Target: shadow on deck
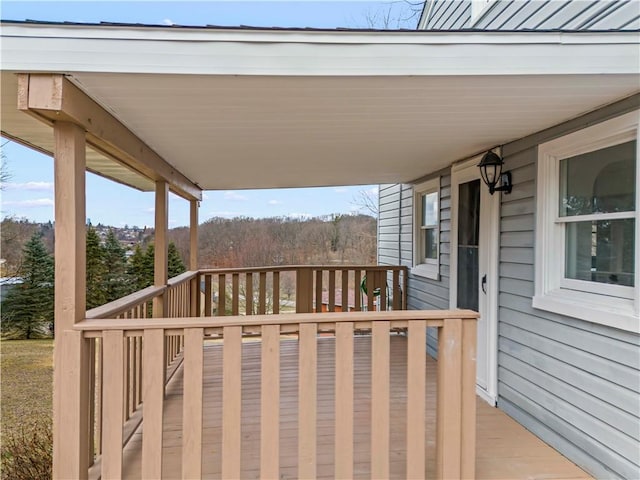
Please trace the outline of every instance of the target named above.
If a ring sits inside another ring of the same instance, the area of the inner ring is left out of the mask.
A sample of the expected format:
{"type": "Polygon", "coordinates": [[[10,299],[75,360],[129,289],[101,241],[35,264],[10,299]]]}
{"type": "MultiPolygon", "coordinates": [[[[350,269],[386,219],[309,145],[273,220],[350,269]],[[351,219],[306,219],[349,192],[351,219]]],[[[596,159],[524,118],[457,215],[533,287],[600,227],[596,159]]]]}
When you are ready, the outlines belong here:
{"type": "MultiPolygon", "coordinates": [[[[497,479],[586,479],[591,477],[502,412],[477,399],[477,439],[476,478],[497,479]]],[[[243,343],[242,361],[242,478],[260,478],[260,405],[261,345],[258,340],[243,343]]],[[[203,478],[221,479],[222,371],[222,344],[211,341],[204,346],[203,478]]],[[[280,479],[297,479],[298,342],[283,339],[281,343],[280,430],[280,479]]],[[[334,478],[334,393],[335,345],[333,337],[318,340],[317,455],[317,478],[334,478]]],[[[371,339],[368,335],[354,339],[354,478],[370,478],[371,339]]],[[[405,435],[406,429],[406,337],[394,334],[391,339],[391,439],[390,468],[391,478],[404,478],[406,473],[405,435]]],[[[182,446],[182,409],[183,373],[181,368],[167,386],[164,410],[163,479],[181,478],[182,446]]],[[[426,478],[435,478],[435,448],[436,362],[427,356],[427,429],[427,465],[426,478]]],[[[124,450],[123,477],[129,479],[141,478],[142,424],[124,450]]]]}

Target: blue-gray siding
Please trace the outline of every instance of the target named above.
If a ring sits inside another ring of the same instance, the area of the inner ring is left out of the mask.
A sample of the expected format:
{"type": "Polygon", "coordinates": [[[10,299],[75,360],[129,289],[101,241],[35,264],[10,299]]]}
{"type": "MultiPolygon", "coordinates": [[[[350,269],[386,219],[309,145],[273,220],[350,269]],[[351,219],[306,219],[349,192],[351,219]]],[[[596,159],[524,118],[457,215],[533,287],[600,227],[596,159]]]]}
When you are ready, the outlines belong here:
{"type": "MultiPolygon", "coordinates": [[[[535,273],[534,267],[537,145],[546,141],[640,108],[640,94],[504,146],[505,167],[512,171],[514,187],[512,194],[502,196],[500,227],[498,345],[498,406],[559,451],[598,478],[640,478],[640,335],[531,308],[535,273]]],[[[450,217],[450,175],[443,171],[435,173],[441,177],[441,279],[437,282],[410,275],[408,296],[410,308],[448,308],[450,217]]],[[[395,225],[395,245],[389,244],[387,254],[379,256],[380,262],[411,264],[411,228],[412,196],[405,193],[412,188],[406,185],[391,185],[381,189],[381,203],[387,213],[384,221],[388,226],[395,225]]],[[[429,346],[433,354],[434,339],[430,337],[429,346]]]]}
{"type": "Polygon", "coordinates": [[[633,0],[498,0],[492,3],[482,16],[471,21],[471,0],[458,1],[446,0],[435,0],[433,7],[429,11],[429,1],[425,9],[425,15],[429,13],[429,18],[426,22],[425,29],[437,29],[452,30],[464,28],[473,28],[489,30],[632,30],[640,28],[640,2],[633,0]]]}
{"type": "MultiPolygon", "coordinates": [[[[380,265],[400,265],[413,266],[413,186],[404,184],[380,185],[380,199],[378,261],[380,265]]],[[[449,309],[449,283],[451,211],[451,181],[450,172],[440,172],[440,278],[436,280],[429,279],[409,273],[407,301],[409,309],[449,309]]],[[[429,329],[428,336],[428,351],[434,356],[437,349],[437,338],[435,330],[429,329]]]]}
{"type": "Polygon", "coordinates": [[[638,103],[636,98],[549,130],[533,139],[525,139],[503,147],[505,165],[513,174],[514,192],[510,195],[503,195],[501,204],[498,369],[499,396],[497,405],[568,457],[599,478],[640,478],[640,336],[635,334],[531,308],[534,285],[534,247],[537,144],[605,119],[625,112],[638,103]]]}

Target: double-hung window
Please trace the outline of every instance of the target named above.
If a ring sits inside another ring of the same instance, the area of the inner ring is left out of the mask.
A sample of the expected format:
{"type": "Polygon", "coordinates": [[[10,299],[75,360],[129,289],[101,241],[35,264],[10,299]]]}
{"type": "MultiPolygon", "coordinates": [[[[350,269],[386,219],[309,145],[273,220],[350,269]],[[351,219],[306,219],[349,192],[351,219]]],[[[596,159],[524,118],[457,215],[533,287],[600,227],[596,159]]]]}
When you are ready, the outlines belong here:
{"type": "Polygon", "coordinates": [[[439,270],[439,177],[416,186],[414,191],[414,266],[411,273],[438,280],[439,270]]]}
{"type": "Polygon", "coordinates": [[[536,234],[536,278],[534,307],[628,330],[637,330],[640,325],[638,313],[640,300],[638,280],[639,228],[639,191],[640,175],[638,171],[638,112],[634,112],[540,145],[538,155],[538,186],[536,234]]]}

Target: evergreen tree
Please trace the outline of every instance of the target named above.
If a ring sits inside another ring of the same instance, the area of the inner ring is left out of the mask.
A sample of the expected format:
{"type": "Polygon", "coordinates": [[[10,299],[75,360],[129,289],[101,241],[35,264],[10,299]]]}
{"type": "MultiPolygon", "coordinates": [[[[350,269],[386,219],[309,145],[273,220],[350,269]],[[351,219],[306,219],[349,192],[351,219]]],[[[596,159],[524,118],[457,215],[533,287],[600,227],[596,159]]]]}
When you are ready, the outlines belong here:
{"type": "Polygon", "coordinates": [[[122,297],[132,292],[134,288],[133,282],[130,275],[126,272],[127,262],[125,251],[111,228],[110,228],[105,241],[104,250],[104,262],[106,270],[105,281],[106,301],[110,302],[122,297]]]}
{"type": "Polygon", "coordinates": [[[104,251],[100,243],[100,239],[94,227],[88,226],[86,236],[86,308],[89,309],[97,307],[107,303],[107,295],[104,287],[107,270],[104,257],[104,251]]]}
{"type": "Polygon", "coordinates": [[[40,234],[35,233],[23,248],[23,262],[19,271],[23,283],[16,286],[9,291],[2,305],[2,334],[9,338],[24,338],[29,339],[41,336],[52,323],[54,319],[54,264],[52,256],[46,250],[40,234]]]}
{"type": "Polygon", "coordinates": [[[140,290],[151,284],[145,283],[147,279],[145,275],[146,264],[145,266],[146,256],[139,244],[135,247],[133,255],[130,258],[128,272],[132,280],[135,290],[140,290]]]}
{"type": "Polygon", "coordinates": [[[168,246],[168,277],[172,278],[181,274],[185,272],[186,268],[184,264],[176,246],[174,242],[170,242],[168,246]]]}
{"type": "Polygon", "coordinates": [[[144,287],[143,288],[154,284],[155,257],[154,248],[154,244],[149,244],[144,255],[142,267],[142,278],[144,287]]]}

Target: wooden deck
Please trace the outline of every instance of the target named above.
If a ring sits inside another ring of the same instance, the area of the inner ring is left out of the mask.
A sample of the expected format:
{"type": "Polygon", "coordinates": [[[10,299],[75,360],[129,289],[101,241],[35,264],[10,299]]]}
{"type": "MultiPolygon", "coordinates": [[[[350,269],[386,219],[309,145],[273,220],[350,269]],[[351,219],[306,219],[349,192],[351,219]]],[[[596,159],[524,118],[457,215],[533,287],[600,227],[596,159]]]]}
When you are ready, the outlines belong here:
{"type": "MultiPolygon", "coordinates": [[[[478,400],[477,423],[477,478],[496,479],[586,479],[591,477],[500,411],[478,400]]],[[[260,342],[246,342],[243,346],[242,387],[242,478],[259,478],[260,455],[260,342]]],[[[211,342],[204,347],[203,478],[221,478],[221,421],[222,345],[211,342]]],[[[281,479],[297,479],[297,428],[298,360],[297,341],[284,339],[281,344],[280,467],[281,479]]],[[[355,371],[354,430],[354,478],[369,478],[370,442],[371,343],[369,336],[355,338],[354,357],[355,371]]],[[[318,340],[318,409],[317,430],[318,478],[333,478],[334,400],[334,339],[327,338],[318,340]]],[[[390,468],[392,478],[405,478],[406,338],[398,335],[391,338],[391,449],[390,468]]],[[[182,440],[182,373],[181,368],[167,387],[164,411],[163,479],[181,478],[182,440]]],[[[427,478],[435,478],[435,391],[436,363],[426,356],[428,393],[427,404],[427,478]]],[[[137,479],[141,477],[141,456],[142,434],[140,430],[135,433],[124,452],[124,478],[137,479]]]]}

